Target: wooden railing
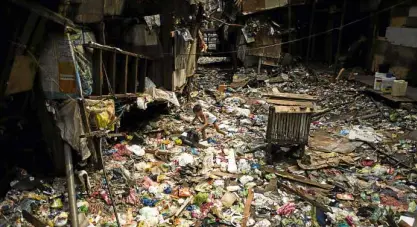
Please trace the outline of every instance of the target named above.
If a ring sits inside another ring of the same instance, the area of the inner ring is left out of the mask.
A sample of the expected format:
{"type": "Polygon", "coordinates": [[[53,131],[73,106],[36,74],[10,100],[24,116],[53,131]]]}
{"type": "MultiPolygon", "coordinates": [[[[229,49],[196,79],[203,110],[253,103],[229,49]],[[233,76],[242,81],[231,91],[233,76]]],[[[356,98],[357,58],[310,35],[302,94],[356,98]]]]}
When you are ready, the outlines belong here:
{"type": "Polygon", "coordinates": [[[94,49],[93,56],[93,87],[92,96],[115,95],[126,94],[131,93],[144,92],[145,86],[146,70],[147,61],[151,58],[126,51],[113,47],[90,42],[84,46],[94,49]],[[141,74],[139,72],[139,61],[144,61],[144,68],[141,74]],[[117,60],[119,56],[119,63],[117,60]]]}

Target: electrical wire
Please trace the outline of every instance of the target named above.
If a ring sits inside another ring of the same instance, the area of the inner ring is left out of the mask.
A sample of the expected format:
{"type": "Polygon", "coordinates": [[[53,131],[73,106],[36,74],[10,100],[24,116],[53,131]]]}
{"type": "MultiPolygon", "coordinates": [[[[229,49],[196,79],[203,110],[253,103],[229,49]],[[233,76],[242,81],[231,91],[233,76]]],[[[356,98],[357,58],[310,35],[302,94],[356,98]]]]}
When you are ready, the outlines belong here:
{"type": "MultiPolygon", "coordinates": [[[[400,2],[391,6],[376,12],[369,15],[353,21],[345,24],[338,27],[334,28],[321,32],[311,35],[285,42],[277,43],[269,45],[261,46],[252,48],[248,48],[244,51],[248,51],[261,49],[289,44],[301,41],[307,39],[315,37],[329,33],[334,31],[343,29],[343,28],[367,19],[371,17],[379,14],[392,9],[407,2],[409,0],[404,0],[400,2]]],[[[239,51],[227,51],[223,52],[219,52],[207,54],[188,54],[190,55],[209,56],[227,54],[232,53],[236,53],[239,51]]]]}
{"type": "MultiPolygon", "coordinates": [[[[400,2],[389,7],[385,8],[370,15],[361,18],[350,22],[335,28],[334,28],[321,32],[311,35],[303,37],[293,40],[285,42],[278,43],[267,45],[251,48],[247,48],[245,51],[257,50],[271,47],[280,46],[297,42],[302,41],[306,39],[312,38],[326,34],[334,31],[343,29],[343,28],[357,23],[384,12],[392,9],[407,2],[409,0],[404,0],[400,2]]],[[[221,55],[226,54],[236,53],[239,51],[235,50],[237,51],[228,51],[205,54],[198,53],[200,54],[189,54],[191,53],[185,54],[176,54],[179,55],[189,55],[209,56],[221,55]]],[[[26,48],[26,45],[25,45],[11,41],[8,41],[17,45],[20,45],[26,48]]],[[[174,54],[172,53],[161,53],[164,55],[168,55],[170,56],[174,54]]],[[[224,21],[219,20],[222,22],[224,21]]]]}

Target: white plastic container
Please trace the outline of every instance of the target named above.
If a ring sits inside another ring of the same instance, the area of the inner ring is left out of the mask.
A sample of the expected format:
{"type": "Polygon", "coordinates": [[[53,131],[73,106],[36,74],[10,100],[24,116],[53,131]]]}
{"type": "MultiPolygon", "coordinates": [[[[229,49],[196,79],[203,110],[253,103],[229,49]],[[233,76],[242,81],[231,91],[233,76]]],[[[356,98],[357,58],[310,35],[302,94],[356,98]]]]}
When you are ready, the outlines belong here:
{"type": "Polygon", "coordinates": [[[384,93],[390,93],[392,92],[392,88],[395,80],[397,78],[393,77],[385,77],[387,78],[382,78],[381,88],[381,92],[384,93]]]}
{"type": "Polygon", "coordinates": [[[408,82],[403,80],[395,80],[393,84],[392,89],[391,95],[397,97],[406,96],[407,86],[408,88],[408,82]]]}
{"type": "Polygon", "coordinates": [[[379,91],[381,91],[381,87],[383,78],[386,78],[386,73],[382,73],[376,72],[375,75],[374,86],[374,90],[379,91]]]}

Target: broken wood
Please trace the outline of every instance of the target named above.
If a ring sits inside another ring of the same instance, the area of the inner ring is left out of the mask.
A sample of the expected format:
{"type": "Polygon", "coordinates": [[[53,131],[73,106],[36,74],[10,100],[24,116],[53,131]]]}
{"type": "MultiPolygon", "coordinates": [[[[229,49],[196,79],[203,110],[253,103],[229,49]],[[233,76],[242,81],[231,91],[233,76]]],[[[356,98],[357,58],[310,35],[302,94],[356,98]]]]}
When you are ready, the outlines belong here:
{"type": "Polygon", "coordinates": [[[43,227],[48,226],[48,225],[44,223],[31,214],[25,210],[22,210],[22,215],[24,219],[35,227],[43,227]]]}
{"type": "Polygon", "coordinates": [[[304,94],[285,93],[275,93],[273,94],[263,94],[263,97],[268,97],[272,99],[289,99],[300,100],[317,101],[318,97],[314,96],[312,96],[304,94]]]}
{"type": "Polygon", "coordinates": [[[218,171],[214,171],[212,172],[211,173],[211,174],[221,177],[234,178],[238,178],[239,176],[238,174],[234,174],[226,173],[218,171]]]}
{"type": "Polygon", "coordinates": [[[381,149],[377,147],[374,143],[370,142],[363,141],[365,142],[372,148],[378,152],[379,153],[396,162],[395,164],[399,164],[406,168],[411,169],[414,167],[410,166],[409,166],[403,163],[405,162],[401,161],[387,153],[381,149]]]}
{"type": "Polygon", "coordinates": [[[177,211],[174,216],[176,217],[180,215],[185,208],[191,201],[193,198],[193,196],[191,196],[187,198],[181,207],[177,211]]]}
{"type": "Polygon", "coordinates": [[[313,113],[313,117],[317,117],[329,112],[343,106],[354,103],[356,100],[355,98],[355,100],[344,103],[339,104],[329,108],[324,109],[319,112],[316,112],[314,115],[313,113]]]}
{"type": "Polygon", "coordinates": [[[331,212],[331,210],[326,206],[318,202],[311,196],[307,194],[300,192],[297,190],[292,188],[287,185],[282,183],[279,181],[277,181],[277,186],[282,188],[288,192],[296,194],[296,195],[313,205],[321,209],[322,211],[327,212],[331,212]]]}
{"type": "Polygon", "coordinates": [[[249,150],[249,151],[243,153],[253,153],[259,150],[264,149],[268,146],[268,143],[263,143],[265,144],[261,144],[254,147],[249,150]]]}
{"type": "Polygon", "coordinates": [[[363,120],[379,116],[380,115],[379,111],[378,113],[374,113],[361,116],[359,116],[353,119],[356,120],[356,119],[359,120],[363,120]]]}
{"type": "Polygon", "coordinates": [[[267,102],[271,104],[277,105],[288,106],[304,106],[308,107],[313,108],[314,106],[313,102],[307,101],[299,101],[281,100],[267,99],[267,102]]]}
{"type": "Polygon", "coordinates": [[[174,154],[172,152],[161,150],[155,150],[145,149],[145,153],[157,155],[159,154],[164,155],[174,154]]]}
{"type": "Polygon", "coordinates": [[[253,189],[249,189],[247,199],[245,203],[244,211],[242,223],[242,227],[246,227],[247,226],[247,222],[250,215],[251,204],[253,200],[254,196],[253,189]]]}
{"type": "Polygon", "coordinates": [[[284,172],[275,170],[272,168],[264,168],[265,171],[269,173],[273,173],[280,177],[288,180],[295,181],[305,184],[321,188],[328,190],[330,190],[334,187],[332,185],[324,184],[322,184],[315,182],[303,177],[297,176],[284,172]]]}

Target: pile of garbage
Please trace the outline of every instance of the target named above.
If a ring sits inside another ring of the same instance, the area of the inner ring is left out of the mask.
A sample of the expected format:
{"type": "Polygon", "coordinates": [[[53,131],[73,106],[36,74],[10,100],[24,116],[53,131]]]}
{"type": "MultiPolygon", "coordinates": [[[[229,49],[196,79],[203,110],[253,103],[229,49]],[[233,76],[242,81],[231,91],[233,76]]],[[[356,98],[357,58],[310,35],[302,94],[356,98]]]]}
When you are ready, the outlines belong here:
{"type": "MultiPolygon", "coordinates": [[[[104,171],[94,172],[77,171],[80,181],[77,187],[77,202],[80,226],[135,226],[252,226],[257,227],[280,226],[396,226],[400,223],[404,226],[412,226],[415,221],[417,195],[416,190],[416,130],[417,111],[413,107],[405,109],[393,109],[361,93],[362,87],[351,82],[332,83],[327,75],[313,76],[308,74],[304,68],[297,68],[279,76],[286,79],[273,83],[263,80],[253,86],[246,84],[232,88],[213,70],[207,70],[194,81],[199,87],[193,92],[191,101],[173,109],[172,114],[159,117],[124,140],[111,144],[103,144],[104,171]],[[309,143],[302,158],[297,159],[292,156],[292,148],[274,145],[275,164],[267,165],[265,138],[269,105],[263,94],[277,91],[319,96],[317,111],[311,124],[309,143]],[[224,137],[211,127],[207,129],[207,140],[201,140],[197,130],[201,125],[191,125],[194,114],[192,110],[196,103],[216,116],[219,128],[227,133],[224,137]]],[[[23,172],[11,185],[12,189],[0,203],[0,223],[16,224],[28,221],[24,214],[29,215],[49,226],[68,226],[68,207],[65,183],[62,179],[40,181],[23,172]]],[[[247,76],[253,77],[253,70],[247,76]]]]}

